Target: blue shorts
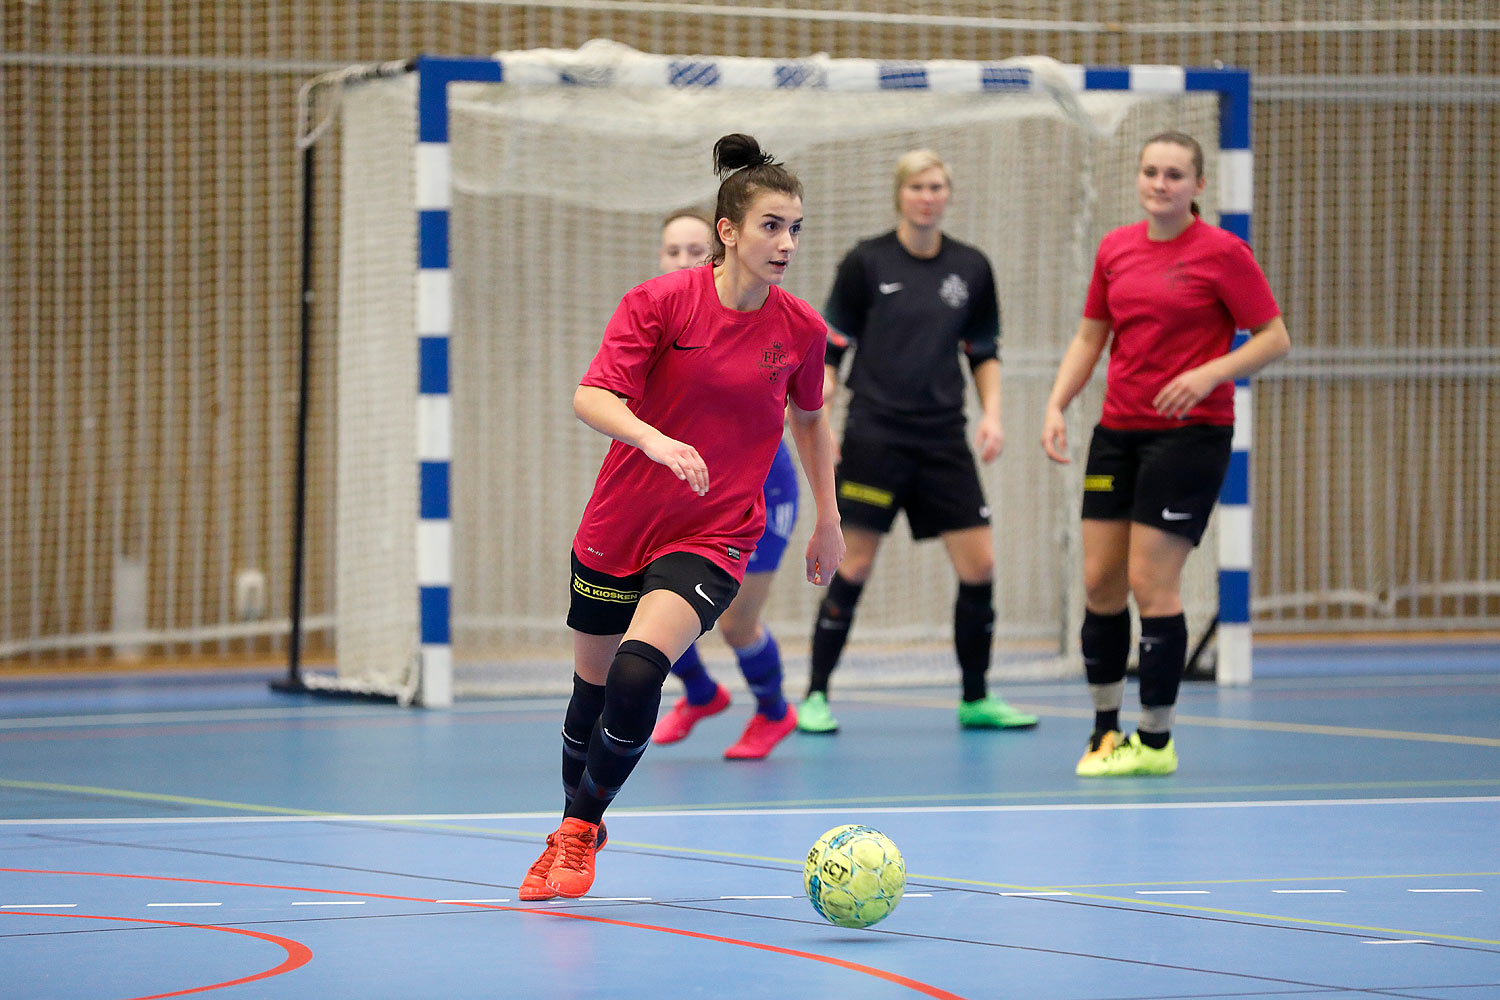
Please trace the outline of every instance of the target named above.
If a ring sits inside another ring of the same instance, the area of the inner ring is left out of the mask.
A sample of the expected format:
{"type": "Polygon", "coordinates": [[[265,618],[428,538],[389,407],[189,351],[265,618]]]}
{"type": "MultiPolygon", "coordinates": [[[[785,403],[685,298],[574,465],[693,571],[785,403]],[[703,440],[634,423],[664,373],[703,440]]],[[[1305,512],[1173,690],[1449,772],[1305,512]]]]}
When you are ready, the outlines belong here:
{"type": "Polygon", "coordinates": [[[746,565],[746,573],[770,573],[777,569],[788,544],[797,518],[799,491],[795,466],[786,443],[782,440],[772,462],[764,488],[766,511],[766,528],[746,565]]]}

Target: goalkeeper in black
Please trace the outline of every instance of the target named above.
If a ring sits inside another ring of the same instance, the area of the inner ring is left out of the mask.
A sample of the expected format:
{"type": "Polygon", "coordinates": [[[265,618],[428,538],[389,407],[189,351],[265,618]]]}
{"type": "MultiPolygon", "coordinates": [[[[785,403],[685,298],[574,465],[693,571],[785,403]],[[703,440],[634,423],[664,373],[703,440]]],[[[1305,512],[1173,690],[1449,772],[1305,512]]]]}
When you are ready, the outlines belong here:
{"type": "Polygon", "coordinates": [[[895,172],[896,229],[857,244],[841,262],[825,311],[830,330],[825,362],[825,398],[832,399],[843,355],[854,349],[847,384],[851,392],[837,476],[839,509],[848,551],[818,610],[813,632],[809,691],[797,714],[800,731],[831,734],[839,728],[827,701],[830,676],[837,665],[881,541],[903,509],[915,540],[941,537],[958,577],[953,636],[964,689],[957,717],[965,728],[1034,727],[1037,717],[1017,711],[986,690],[993,634],[993,554],[990,519],[975,461],[965,439],[963,354],[967,359],[983,409],[974,448],[985,463],[999,457],[1004,441],[1000,412],[999,311],[992,269],[984,253],[943,233],[940,225],[951,194],[951,178],[945,163],[932,151],[914,150],[900,157],[895,172]]]}

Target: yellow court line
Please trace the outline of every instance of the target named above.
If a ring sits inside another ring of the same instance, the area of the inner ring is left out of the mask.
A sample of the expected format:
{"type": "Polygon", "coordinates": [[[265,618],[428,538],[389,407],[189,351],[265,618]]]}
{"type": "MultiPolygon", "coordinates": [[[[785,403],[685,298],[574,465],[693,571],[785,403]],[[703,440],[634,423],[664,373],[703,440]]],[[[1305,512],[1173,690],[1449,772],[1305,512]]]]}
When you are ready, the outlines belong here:
{"type": "MultiPolygon", "coordinates": [[[[1175,725],[1271,732],[1279,732],[1449,744],[1500,748],[1500,738],[1368,728],[1282,722],[1176,714],[1175,725]]],[[[898,704],[920,707],[952,708],[951,700],[903,696],[878,692],[867,692],[850,697],[849,701],[873,701],[885,704],[898,704]]],[[[1025,704],[1013,702],[1012,707],[1032,714],[1064,718],[1094,718],[1093,709],[1078,709],[1049,705],[1025,704]]],[[[1138,714],[1127,710],[1121,713],[1123,718],[1133,718],[1138,714]]]]}
{"type": "Polygon", "coordinates": [[[259,805],[161,793],[153,793],[103,787],[22,780],[0,779],[0,787],[17,789],[59,792],[132,800],[210,807],[276,815],[299,816],[332,816],[339,815],[323,811],[259,805]]]}
{"type": "Polygon", "coordinates": [[[1232,885],[1283,882],[1354,881],[1408,879],[1472,878],[1500,876],[1500,872],[1450,872],[1446,873],[1426,873],[1359,875],[1295,876],[1230,879],[1216,879],[1122,883],[1101,883],[1047,886],[1046,890],[1103,889],[1198,885],[1232,885]]]}
{"type": "MultiPolygon", "coordinates": [[[[630,806],[631,813],[690,812],[735,809],[776,809],[940,803],[1022,800],[1042,808],[1055,803],[1040,800],[1098,797],[1139,797],[1143,791],[1141,785],[1114,785],[1087,788],[998,792],[771,800],[643,806],[630,806]]],[[[1500,779],[1475,778],[1398,781],[1340,782],[1260,785],[1212,786],[1153,786],[1150,790],[1153,795],[1171,796],[1268,793],[1282,793],[1304,791],[1362,791],[1449,788],[1468,788],[1500,785],[1500,779]]],[[[1207,800],[1204,806],[1223,804],[1207,800]]]]}
{"type": "MultiPolygon", "coordinates": [[[[1500,940],[1342,923],[1135,898],[1072,892],[1073,898],[1090,899],[1128,904],[1135,907],[1152,907],[1355,931],[1500,946],[1500,940]]],[[[203,798],[88,786],[0,778],[0,787],[99,795],[119,798],[188,804],[276,815],[326,817],[332,819],[358,819],[354,815],[285,807],[276,807],[203,798]]],[[[784,864],[795,870],[803,860],[621,841],[620,845],[687,855],[695,855],[784,864]]],[[[539,839],[544,835],[533,831],[515,831],[422,821],[391,819],[383,822],[420,828],[523,836],[539,839]]],[[[919,881],[966,885],[1010,891],[1049,891],[1045,888],[911,873],[908,877],[919,881]]]]}
{"type": "MultiPolygon", "coordinates": [[[[1416,937],[1486,945],[1500,946],[1500,941],[1475,937],[1372,926],[1170,902],[1068,890],[1071,898],[1119,903],[1138,908],[1157,908],[1236,917],[1367,933],[1393,934],[1402,937],[1416,937]]],[[[908,871],[908,881],[949,884],[1014,892],[1040,892],[1067,889],[1062,886],[1039,887],[923,874],[908,871]]],[[[629,846],[686,854],[695,854],[785,864],[794,868],[802,864],[802,860],[739,854],[733,852],[705,851],[663,845],[623,843],[629,846]]],[[[1419,875],[1395,875],[1381,877],[1400,878],[1440,877],[1419,875]]],[[[1246,881],[1296,881],[1294,879],[1243,880],[1246,881]]],[[[1499,873],[1466,873],[1470,875],[1486,875],[1499,873]]],[[[1164,885],[1179,883],[1157,883],[1164,885]]]]}
{"type": "Polygon", "coordinates": [[[1130,904],[1136,906],[1158,907],[1170,909],[1227,916],[1369,933],[1392,934],[1404,938],[1437,939],[1483,945],[1500,946],[1500,941],[1475,937],[1364,925],[1234,910],[1152,900],[1144,901],[1138,898],[1112,896],[1082,893],[1072,893],[1075,898],[1093,899],[1130,904]]]}
{"type": "MultiPolygon", "coordinates": [[[[60,792],[130,800],[187,805],[280,816],[298,816],[357,821],[368,818],[355,814],[266,805],[101,787],[8,779],[0,779],[0,788],[60,792]]],[[[391,817],[379,817],[378,822],[422,828],[466,832],[511,835],[543,840],[546,834],[533,831],[512,830],[391,817]]]]}

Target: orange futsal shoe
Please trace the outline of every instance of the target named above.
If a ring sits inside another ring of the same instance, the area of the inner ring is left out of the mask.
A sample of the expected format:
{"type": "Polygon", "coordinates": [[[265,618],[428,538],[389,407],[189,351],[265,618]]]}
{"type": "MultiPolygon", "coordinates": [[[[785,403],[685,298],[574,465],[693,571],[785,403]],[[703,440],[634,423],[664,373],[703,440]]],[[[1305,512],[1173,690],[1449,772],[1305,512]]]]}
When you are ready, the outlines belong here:
{"type": "Polygon", "coordinates": [[[723,756],[727,759],[760,759],[766,757],[779,742],[796,729],[797,721],[796,709],[788,703],[785,716],[780,720],[773,720],[761,713],[754,714],[737,742],[726,749],[723,756]]]}
{"type": "MultiPolygon", "coordinates": [[[[545,849],[528,871],[518,891],[518,898],[522,901],[540,901],[554,898],[557,894],[546,886],[546,878],[557,855],[556,838],[555,832],[547,836],[545,849]]],[[[606,825],[600,823],[595,851],[602,850],[608,839],[606,825]]]]}
{"type": "Polygon", "coordinates": [[[546,888],[558,895],[569,898],[583,897],[593,883],[595,874],[595,857],[600,826],[569,816],[552,836],[557,852],[545,881],[546,888]]]}
{"type": "Polygon", "coordinates": [[[725,710],[731,703],[730,692],[722,685],[718,685],[713,698],[704,705],[691,705],[685,695],[678,699],[668,714],[661,718],[654,729],[651,738],[652,743],[668,744],[677,742],[685,738],[699,721],[725,710]]]}

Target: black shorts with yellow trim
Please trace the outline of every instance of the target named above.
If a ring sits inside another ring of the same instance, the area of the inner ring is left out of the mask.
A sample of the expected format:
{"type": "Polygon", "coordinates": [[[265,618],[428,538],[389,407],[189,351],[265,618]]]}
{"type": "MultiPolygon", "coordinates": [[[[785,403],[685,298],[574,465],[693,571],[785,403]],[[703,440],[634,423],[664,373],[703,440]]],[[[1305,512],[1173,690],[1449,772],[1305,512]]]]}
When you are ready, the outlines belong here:
{"type": "Polygon", "coordinates": [[[1098,520],[1127,520],[1156,528],[1188,539],[1195,546],[1201,541],[1229,467],[1233,428],[1219,425],[1191,424],[1163,430],[1122,430],[1095,427],[1085,469],[1082,518],[1098,520]]]}
{"type": "Polygon", "coordinates": [[[567,626],[573,630],[592,635],[618,635],[627,632],[641,596],[654,590],[668,590],[684,598],[698,614],[701,626],[700,635],[710,630],[738,592],[739,584],[728,572],[701,555],[674,551],[658,557],[640,573],[620,578],[594,570],[582,564],[575,553],[571,554],[572,572],[567,626]]]}
{"type": "Polygon", "coordinates": [[[904,510],[914,539],[921,540],[948,532],[990,524],[990,515],[973,456],[960,430],[957,434],[941,436],[920,445],[894,442],[861,435],[845,435],[837,476],[839,512],[844,525],[858,527],[883,534],[889,531],[897,513],[904,510]]]}

